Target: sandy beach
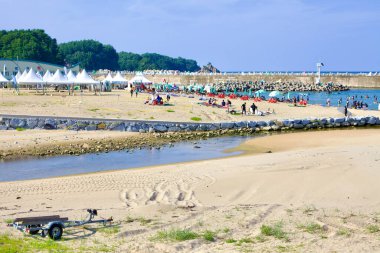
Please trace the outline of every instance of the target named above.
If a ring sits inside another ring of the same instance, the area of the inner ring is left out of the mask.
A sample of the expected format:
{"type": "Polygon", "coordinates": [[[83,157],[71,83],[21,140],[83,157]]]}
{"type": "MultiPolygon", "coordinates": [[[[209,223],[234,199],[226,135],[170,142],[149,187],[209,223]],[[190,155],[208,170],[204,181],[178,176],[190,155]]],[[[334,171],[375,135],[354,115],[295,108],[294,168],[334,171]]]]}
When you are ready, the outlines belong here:
{"type": "MultiPolygon", "coordinates": [[[[21,95],[17,96],[9,90],[0,89],[0,114],[30,115],[43,116],[62,116],[96,118],[105,118],[139,120],[151,120],[185,122],[192,122],[191,118],[196,117],[200,118],[202,122],[238,121],[245,120],[266,120],[296,118],[321,117],[340,117],[344,115],[338,111],[336,107],[325,107],[317,105],[310,105],[307,107],[290,107],[285,103],[277,103],[257,102],[256,104],[260,111],[274,110],[275,114],[263,116],[245,116],[228,114],[225,109],[204,106],[199,104],[199,97],[192,98],[182,97],[172,97],[170,101],[171,106],[153,106],[144,104],[149,94],[140,93],[137,98],[135,97],[131,98],[129,92],[116,90],[111,93],[104,93],[100,96],[96,96],[91,93],[77,94],[74,96],[68,96],[67,93],[50,95],[36,95],[34,91],[21,91],[21,95]]],[[[365,116],[370,115],[380,117],[380,111],[348,110],[355,116],[365,116]]],[[[237,99],[231,99],[233,108],[234,109],[241,112],[240,107],[244,101],[237,99]]],[[[249,100],[246,105],[250,106],[253,101],[249,100]]],[[[219,105],[223,99],[218,99],[219,105]]]]}
{"type": "Polygon", "coordinates": [[[113,230],[108,230],[86,227],[70,231],[59,244],[69,247],[73,251],[106,248],[113,252],[379,252],[380,245],[378,227],[380,222],[379,179],[380,150],[378,146],[380,140],[379,129],[354,129],[350,130],[308,132],[276,135],[251,140],[243,144],[239,149],[249,151],[244,155],[216,160],[202,161],[129,170],[47,179],[0,183],[0,215],[2,231],[20,238],[20,233],[4,227],[6,219],[25,216],[60,214],[72,218],[83,218],[85,208],[98,208],[100,216],[113,216],[115,220],[113,230]],[[196,239],[181,242],[164,240],[162,232],[183,229],[197,233],[196,239]],[[280,227],[283,233],[272,236],[265,231],[265,226],[280,227]],[[205,236],[208,232],[212,238],[205,236]],[[273,153],[262,153],[269,150],[273,153]]]}

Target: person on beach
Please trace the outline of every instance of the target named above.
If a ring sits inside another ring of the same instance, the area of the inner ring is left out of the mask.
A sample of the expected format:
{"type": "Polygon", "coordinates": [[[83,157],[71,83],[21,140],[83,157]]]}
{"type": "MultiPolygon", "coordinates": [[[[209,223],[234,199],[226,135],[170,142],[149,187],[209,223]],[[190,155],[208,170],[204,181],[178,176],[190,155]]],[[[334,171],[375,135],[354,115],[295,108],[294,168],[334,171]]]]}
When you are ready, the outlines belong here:
{"type": "Polygon", "coordinates": [[[330,107],[330,102],[331,104],[330,98],[327,98],[326,103],[327,107],[330,107]]]}
{"type": "Polygon", "coordinates": [[[344,107],[344,111],[345,117],[347,117],[348,111],[347,105],[344,107]]]}
{"type": "Polygon", "coordinates": [[[242,115],[246,115],[246,102],[244,102],[241,107],[242,111],[242,115]]]}
{"type": "Polygon", "coordinates": [[[138,89],[136,88],[135,93],[137,99],[138,93],[138,89]]]}
{"type": "Polygon", "coordinates": [[[253,115],[255,115],[256,109],[257,108],[255,104],[253,102],[250,108],[250,113],[253,115]]]}
{"type": "Polygon", "coordinates": [[[226,103],[223,99],[221,104],[223,108],[224,107],[226,106],[226,103]]]}
{"type": "Polygon", "coordinates": [[[293,105],[296,106],[297,106],[297,102],[296,97],[293,97],[293,105]]]}
{"type": "Polygon", "coordinates": [[[134,89],[131,87],[130,91],[131,97],[132,98],[133,97],[134,89]]]}
{"type": "Polygon", "coordinates": [[[167,93],[166,98],[168,103],[170,101],[170,97],[171,98],[169,93],[167,93]]]}

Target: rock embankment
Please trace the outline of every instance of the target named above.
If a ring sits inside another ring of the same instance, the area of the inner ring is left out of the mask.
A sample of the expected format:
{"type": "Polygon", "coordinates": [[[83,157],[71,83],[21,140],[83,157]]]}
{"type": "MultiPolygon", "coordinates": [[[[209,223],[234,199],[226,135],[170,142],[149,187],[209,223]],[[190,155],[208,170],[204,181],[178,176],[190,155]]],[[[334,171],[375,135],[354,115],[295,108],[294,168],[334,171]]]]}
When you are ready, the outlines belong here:
{"type": "Polygon", "coordinates": [[[55,144],[30,148],[22,148],[15,150],[0,150],[0,159],[13,159],[21,157],[30,156],[67,155],[77,155],[87,153],[105,152],[119,150],[142,148],[158,148],[163,145],[169,144],[183,140],[192,140],[227,135],[263,133],[273,131],[283,131],[338,128],[349,127],[374,126],[380,126],[380,118],[368,116],[370,117],[333,118],[288,119],[284,120],[256,121],[227,122],[217,123],[187,123],[138,121],[134,122],[130,121],[109,121],[105,120],[101,121],[72,119],[6,117],[0,118],[0,130],[47,129],[51,130],[58,129],[62,129],[80,131],[93,131],[97,130],[110,131],[118,131],[139,132],[139,135],[122,138],[107,138],[83,142],[64,144],[55,144]]]}

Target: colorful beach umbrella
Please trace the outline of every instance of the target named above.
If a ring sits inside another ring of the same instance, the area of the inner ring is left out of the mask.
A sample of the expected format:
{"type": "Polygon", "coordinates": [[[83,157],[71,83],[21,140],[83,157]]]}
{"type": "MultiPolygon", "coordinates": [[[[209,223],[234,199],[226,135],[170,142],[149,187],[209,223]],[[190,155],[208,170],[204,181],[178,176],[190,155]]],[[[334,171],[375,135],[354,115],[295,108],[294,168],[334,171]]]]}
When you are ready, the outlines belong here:
{"type": "Polygon", "coordinates": [[[273,91],[269,93],[269,97],[278,97],[282,95],[283,94],[279,91],[273,91]]]}

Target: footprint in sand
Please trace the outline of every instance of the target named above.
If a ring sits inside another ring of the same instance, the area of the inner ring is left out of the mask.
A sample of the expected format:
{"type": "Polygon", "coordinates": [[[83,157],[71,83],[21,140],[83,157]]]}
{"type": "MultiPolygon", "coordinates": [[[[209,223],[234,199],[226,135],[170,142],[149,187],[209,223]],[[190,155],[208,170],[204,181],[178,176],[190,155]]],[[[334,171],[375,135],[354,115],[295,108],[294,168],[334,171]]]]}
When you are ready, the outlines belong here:
{"type": "Polygon", "coordinates": [[[131,207],[136,206],[158,204],[166,204],[187,207],[201,206],[194,194],[194,190],[188,184],[183,181],[177,182],[161,182],[157,184],[151,188],[148,187],[142,188],[127,189],[124,193],[126,205],[131,207]]]}

